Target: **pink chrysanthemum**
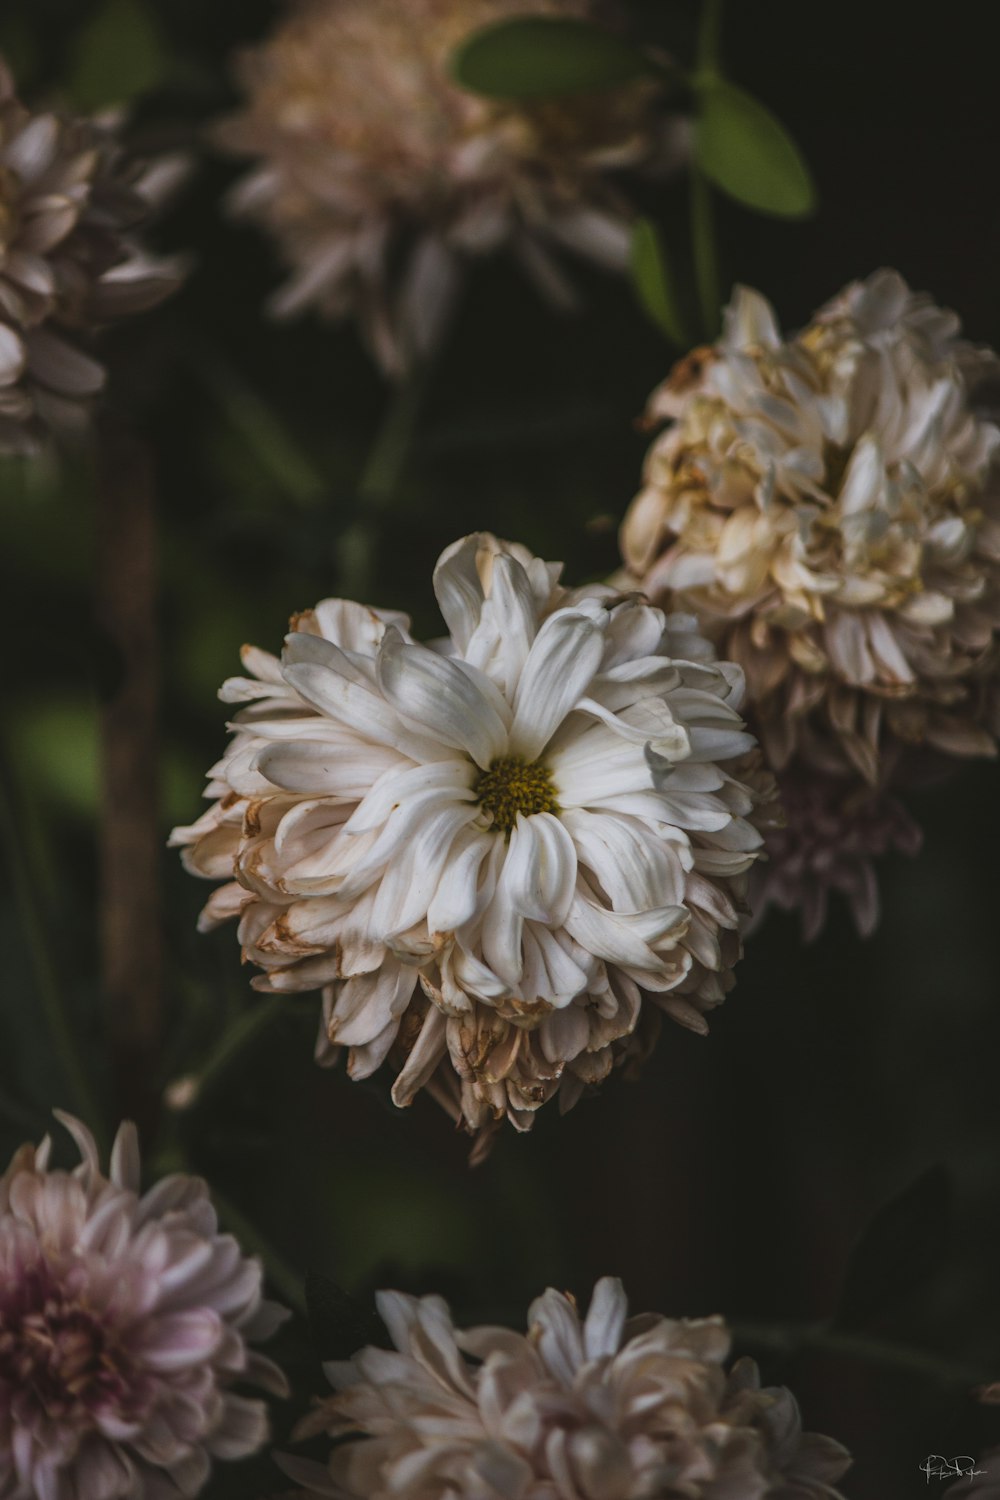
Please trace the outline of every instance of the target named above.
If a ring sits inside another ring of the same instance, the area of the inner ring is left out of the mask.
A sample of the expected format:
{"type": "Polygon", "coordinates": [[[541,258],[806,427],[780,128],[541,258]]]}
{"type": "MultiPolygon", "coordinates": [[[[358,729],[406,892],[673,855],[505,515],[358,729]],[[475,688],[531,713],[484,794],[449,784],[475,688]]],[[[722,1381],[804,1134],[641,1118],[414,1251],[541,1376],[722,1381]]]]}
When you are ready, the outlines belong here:
{"type": "Polygon", "coordinates": [[[283,1322],[283,1309],[262,1299],[262,1271],[219,1226],[204,1181],[172,1174],[142,1196],[136,1128],[124,1123],[113,1145],[109,1177],[102,1174],[93,1137],[79,1121],[58,1113],[79,1147],[82,1162],[71,1172],[49,1169],[50,1140],[20,1148],[0,1181],[0,1500],[178,1500],[200,1492],[214,1459],[239,1459],[259,1449],[269,1435],[265,1402],[235,1393],[232,1386],[246,1382],[283,1395],[285,1380],[275,1364],[248,1348],[283,1322]]]}

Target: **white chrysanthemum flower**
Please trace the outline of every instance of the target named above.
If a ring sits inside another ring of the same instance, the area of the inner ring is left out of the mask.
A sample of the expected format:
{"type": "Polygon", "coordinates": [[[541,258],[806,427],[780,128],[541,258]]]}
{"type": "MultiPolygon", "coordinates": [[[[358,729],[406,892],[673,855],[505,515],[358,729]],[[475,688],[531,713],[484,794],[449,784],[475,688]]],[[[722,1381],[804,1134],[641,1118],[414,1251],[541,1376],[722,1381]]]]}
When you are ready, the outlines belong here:
{"type": "Polygon", "coordinates": [[[81,1123],[60,1113],[83,1158],[71,1173],[49,1168],[50,1141],[19,1149],[0,1181],[0,1496],[5,1500],[178,1500],[201,1492],[214,1459],[238,1459],[260,1449],[269,1434],[265,1404],[233,1390],[244,1382],[284,1395],[285,1380],[275,1365],[247,1346],[270,1335],[286,1314],[263,1298],[260,1263],[244,1257],[234,1238],[220,1234],[205,1183],[174,1174],[141,1196],[139,1155],[135,1127],[123,1124],[113,1146],[109,1177],[101,1172],[94,1140],[81,1123]]]}
{"type": "Polygon", "coordinates": [[[279,992],[325,989],[325,1041],[349,1048],[351,1076],[367,1077],[392,1051],[401,1067],[392,1095],[402,1106],[425,1084],[472,1130],[507,1113],[520,1129],[556,1091],[564,1108],[609,1071],[635,1029],[644,1001],[701,1032],[704,1012],[723,1000],[739,950],[738,925],[746,874],[761,841],[750,821],[757,797],[739,777],[753,742],[738,717],[743,675],[714,657],[687,617],[669,619],[639,598],[600,588],[571,594],[557,586],[559,568],[484,534],[448,548],[435,573],[435,591],[451,636],[435,651],[414,641],[402,616],[329,599],[295,621],[281,660],[249,647],[243,654],[250,676],[226,683],[222,698],[241,704],[230,748],[211,774],[212,806],[198,823],[173,835],[193,873],[233,881],[214,894],[203,915],[206,927],[238,914],[244,955],[267,971],[256,987],[279,992]]]}
{"type": "Polygon", "coordinates": [[[841,293],[796,338],[782,339],[769,304],[755,292],[737,291],[720,344],[684,360],[651,403],[652,416],[674,419],[649,452],[644,487],[626,518],[622,541],[627,564],[651,597],[694,612],[723,655],[744,665],[751,716],[771,766],[779,770],[798,757],[817,768],[882,784],[899,755],[915,744],[950,757],[995,753],[987,710],[1000,626],[1000,511],[995,463],[1000,431],[970,403],[977,385],[997,368],[993,356],[959,341],[957,317],[909,290],[895,272],[883,271],[841,293]]]}
{"type": "Polygon", "coordinates": [[[725,1372],[731,1338],[721,1318],[682,1321],[651,1314],[629,1319],[621,1282],[607,1277],[597,1284],[585,1321],[571,1298],[550,1289],[530,1306],[526,1336],[501,1327],[455,1328],[443,1299],[382,1292],[376,1301],[396,1352],[370,1347],[324,1369],[336,1392],[299,1429],[303,1436],[324,1431],[338,1439],[327,1467],[284,1455],[281,1466],[310,1493],[337,1500],[606,1500],[838,1500],[833,1486],[851,1463],[846,1450],[830,1438],[803,1432],[797,1404],[787,1388],[761,1388],[756,1365],[746,1358],[725,1372]]]}
{"type": "Polygon", "coordinates": [[[30,452],[49,429],[78,425],[104,382],[104,370],[80,345],[80,339],[106,323],[156,304],[178,284],[176,269],[146,260],[133,243],[129,232],[149,214],[152,202],[176,175],[179,164],[165,161],[146,170],[125,158],[112,120],[72,119],[48,112],[32,114],[17,98],[13,79],[0,55],[0,452],[30,452]]]}
{"type": "Polygon", "coordinates": [[[601,15],[601,0],[347,0],[302,0],[291,7],[272,36],[240,59],[246,107],[219,130],[221,144],[260,163],[236,192],[235,207],[272,231],[294,275],[272,304],[282,317],[311,305],[330,317],[354,313],[383,368],[395,375],[434,344],[454,295],[463,260],[507,245],[544,293],[561,305],[573,302],[573,293],[553,252],[566,248],[608,269],[625,270],[634,208],[619,184],[622,168],[663,173],[681,158],[685,136],[677,118],[664,115],[659,82],[647,77],[611,90],[536,102],[501,103],[464,92],[449,77],[449,57],[466,36],[493,23],[527,15],[586,19],[601,15]]]}

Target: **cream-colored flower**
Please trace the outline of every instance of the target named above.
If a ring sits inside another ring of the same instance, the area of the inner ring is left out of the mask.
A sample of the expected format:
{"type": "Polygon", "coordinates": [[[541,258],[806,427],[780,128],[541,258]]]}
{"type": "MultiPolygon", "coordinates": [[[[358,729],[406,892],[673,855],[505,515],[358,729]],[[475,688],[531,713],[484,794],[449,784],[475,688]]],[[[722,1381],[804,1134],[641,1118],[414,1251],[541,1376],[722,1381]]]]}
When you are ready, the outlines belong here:
{"type": "Polygon", "coordinates": [[[633,206],[618,181],[622,169],[665,170],[681,155],[684,134],[677,119],[663,116],[658,82],[646,78],[614,90],[516,106],[497,103],[462,91],[449,77],[449,55],[466,36],[487,25],[526,14],[574,18],[599,16],[600,0],[353,0],[298,0],[266,42],[244,54],[239,65],[246,106],[218,132],[221,144],[260,163],[236,191],[235,207],[270,229],[294,274],[272,303],[275,313],[286,316],[310,304],[331,317],[354,313],[382,367],[394,375],[434,344],[455,293],[462,261],[506,244],[545,294],[565,305],[573,295],[553,252],[565,248],[616,271],[626,267],[633,206]]]}
{"type": "Polygon", "coordinates": [[[1000,506],[994,461],[1000,434],[971,404],[977,384],[996,367],[993,356],[959,341],[957,319],[908,289],[896,272],[883,271],[841,293],[795,338],[782,339],[769,304],[755,292],[738,290],[719,344],[685,359],[651,400],[651,415],[672,420],[648,453],[644,486],[626,518],[621,539],[627,564],[652,599],[693,611],[722,654],[745,667],[750,710],[770,764],[780,770],[796,756],[821,769],[882,783],[902,750],[918,744],[943,755],[993,754],[996,744],[986,722],[1000,626],[1000,506]]]}
{"type": "Polygon", "coordinates": [[[31,452],[49,429],[79,426],[105,379],[104,370],[81,345],[99,326],[154,305],[178,285],[175,269],[147,260],[130,238],[178,164],[165,161],[147,170],[127,160],[118,140],[116,122],[30,112],[18,99],[11,74],[0,55],[0,452],[31,452]]]}
{"type": "Polygon", "coordinates": [[[192,1177],[170,1175],[142,1196],[135,1127],[123,1124],[113,1146],[109,1176],[102,1173],[94,1140],[82,1123],[59,1114],[80,1150],[81,1163],[70,1172],[49,1168],[50,1141],[19,1149],[0,1181],[0,1497],[4,1500],[178,1500],[201,1492],[214,1460],[239,1459],[261,1448],[268,1435],[266,1405],[235,1390],[244,1383],[284,1395],[285,1380],[274,1364],[249,1348],[282,1323],[284,1311],[263,1299],[261,1265],[243,1256],[235,1240],[220,1233],[205,1183],[192,1177]]]}
{"type": "Polygon", "coordinates": [[[447,549],[435,573],[435,592],[451,635],[436,651],[413,641],[403,616],[331,599],[294,621],[280,661],[252,647],[243,652],[249,676],[227,682],[221,696],[240,705],[231,746],[211,774],[211,807],[198,823],[173,834],[192,872],[227,883],[209,899],[206,927],[238,915],[244,956],[267,971],[256,987],[279,992],[324,989],[323,1048],[348,1046],[351,1076],[366,1077],[391,1053],[400,1069],[392,1095],[402,1106],[425,1084],[472,1130],[505,1115],[527,1129],[538,1106],[559,1091],[564,1109],[609,1072],[650,1004],[698,1031],[731,982],[745,878],[761,841],[750,821],[758,797],[739,778],[753,743],[738,717],[743,675],[714,657],[687,617],[669,619],[639,598],[600,588],[569,593],[558,585],[559,568],[487,535],[474,535],[447,549]]]}
{"type": "Polygon", "coordinates": [[[396,1352],[370,1347],[325,1369],[335,1391],[299,1429],[302,1436],[324,1431],[338,1440],[327,1467],[284,1456],[281,1465],[311,1493],[338,1500],[645,1500],[838,1500],[833,1486],[850,1464],[849,1454],[832,1439],[802,1431],[798,1406],[787,1388],[761,1388],[756,1365],[744,1358],[726,1373],[731,1337],[722,1319],[676,1320],[652,1314],[629,1319],[621,1282],[607,1277],[598,1282],[584,1321],[571,1298],[550,1289],[530,1306],[526,1336],[501,1327],[455,1328],[443,1299],[382,1292],[376,1301],[396,1352]]]}

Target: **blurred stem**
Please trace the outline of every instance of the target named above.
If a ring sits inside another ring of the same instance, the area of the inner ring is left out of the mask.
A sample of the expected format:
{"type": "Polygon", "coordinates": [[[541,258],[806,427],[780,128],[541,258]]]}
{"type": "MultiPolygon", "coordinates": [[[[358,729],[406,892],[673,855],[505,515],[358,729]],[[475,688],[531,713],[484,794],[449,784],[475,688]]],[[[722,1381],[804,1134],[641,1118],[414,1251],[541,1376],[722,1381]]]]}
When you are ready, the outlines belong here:
{"type": "Polygon", "coordinates": [[[307,1311],[302,1278],[275,1250],[250,1221],[213,1183],[211,1195],[221,1222],[235,1236],[244,1252],[254,1254],[260,1259],[268,1280],[285,1304],[300,1315],[305,1316],[307,1311]]]}
{"type": "Polygon", "coordinates": [[[698,35],[696,60],[698,73],[714,73],[718,71],[722,23],[723,0],[702,0],[701,18],[698,35]]]}
{"type": "Polygon", "coordinates": [[[787,1357],[809,1352],[840,1356],[932,1381],[969,1389],[992,1380],[996,1374],[952,1361],[932,1353],[868,1335],[839,1330],[827,1324],[778,1324],[737,1322],[732,1326],[736,1343],[787,1357]]]}
{"type": "MultiPolygon", "coordinates": [[[[722,300],[714,206],[711,185],[695,161],[691,168],[691,220],[692,250],[699,308],[704,337],[713,340],[718,333],[722,300]]],[[[697,77],[704,78],[718,74],[722,18],[722,0],[703,0],[696,59],[697,77]]]]}
{"type": "Polygon", "coordinates": [[[48,1031],[69,1089],[74,1110],[91,1128],[100,1145],[104,1143],[104,1119],[88,1072],[79,1054],[76,1037],[65,1008],[63,987],[54,963],[55,944],[49,934],[39,904],[40,884],[36,878],[27,841],[23,837],[16,784],[9,765],[5,747],[0,740],[0,832],[20,926],[30,953],[36,988],[48,1031]]]}
{"type": "Polygon", "coordinates": [[[196,1107],[213,1094],[232,1066],[258,1037],[282,1014],[288,1012],[290,1001],[288,996],[276,996],[260,1002],[243,1011],[225,1032],[209,1054],[204,1066],[193,1075],[195,1090],[188,1107],[196,1107]]]}
{"type": "Polygon", "coordinates": [[[383,526],[394,499],[411,451],[418,421],[429,385],[433,361],[426,357],[422,362],[415,364],[395,388],[377,433],[358,486],[358,515],[340,540],[342,591],[361,602],[371,604],[376,583],[377,550],[383,526]]]}
{"type": "Polygon", "coordinates": [[[719,330],[722,297],[721,293],[716,241],[715,217],[711,185],[696,165],[691,168],[691,206],[692,246],[700,317],[704,338],[714,340],[719,330]]]}
{"type": "Polygon", "coordinates": [[[114,1074],[116,1111],[135,1119],[144,1134],[151,1132],[157,1114],[158,1090],[151,1085],[159,1067],[163,1027],[160,886],[161,841],[158,814],[158,669],[156,520],[152,462],[144,443],[108,419],[101,426],[96,617],[113,655],[115,679],[102,702],[100,719],[101,803],[99,830],[99,897],[102,985],[114,1074]]]}

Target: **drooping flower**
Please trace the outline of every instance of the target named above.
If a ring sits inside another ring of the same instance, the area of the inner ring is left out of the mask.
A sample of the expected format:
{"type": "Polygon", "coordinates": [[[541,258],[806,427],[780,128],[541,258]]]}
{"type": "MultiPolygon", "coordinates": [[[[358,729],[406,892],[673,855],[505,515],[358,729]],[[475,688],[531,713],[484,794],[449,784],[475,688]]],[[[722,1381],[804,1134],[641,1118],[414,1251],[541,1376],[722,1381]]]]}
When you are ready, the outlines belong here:
{"type": "Polygon", "coordinates": [[[475,1500],[501,1496],[519,1500],[756,1500],[838,1500],[834,1484],[851,1463],[846,1450],[830,1438],[803,1432],[796,1400],[785,1388],[761,1388],[755,1363],[743,1358],[726,1373],[731,1337],[722,1319],[676,1320],[651,1314],[629,1319],[621,1282],[609,1277],[598,1282],[584,1321],[572,1299],[549,1288],[529,1309],[527,1335],[499,1327],[455,1328],[444,1300],[383,1291],[376,1300],[395,1352],[372,1347],[324,1368],[335,1391],[301,1427],[301,1436],[324,1432],[337,1439],[327,1467],[285,1456],[281,1465],[311,1493],[335,1500],[475,1500]]]}
{"type": "Polygon", "coordinates": [[[942,757],[996,753],[988,706],[997,669],[1000,622],[1000,499],[995,462],[1000,430],[974,409],[975,389],[997,369],[994,356],[959,341],[957,317],[909,290],[896,272],[882,271],[840,293],[798,336],[783,339],[769,304],[754,291],[737,291],[720,344],[683,360],[650,403],[652,417],[673,419],[649,451],[643,488],[626,518],[622,538],[626,563],[652,599],[693,611],[722,654],[740,663],[746,671],[749,712],[771,766],[778,771],[795,761],[883,786],[899,759],[917,745],[942,757]]]}
{"type": "Polygon", "coordinates": [[[660,84],[648,77],[608,91],[506,105],[462,91],[448,75],[451,52],[480,27],[526,14],[587,19],[601,13],[601,0],[378,0],[298,0],[266,41],[243,55],[239,67],[246,107],[219,129],[220,144],[259,163],[237,190],[233,206],[271,230],[293,275],[274,299],[272,311],[283,317],[311,305],[327,316],[355,315],[382,368],[395,375],[435,343],[454,296],[463,261],[506,245],[545,294],[558,303],[572,303],[573,294],[553,252],[565,248],[609,269],[624,270],[634,209],[619,180],[623,169],[663,172],[680,159],[684,135],[677,118],[663,115],[660,84]]]}
{"type": "Polygon", "coordinates": [[[827,776],[809,769],[780,777],[779,796],[784,818],[764,832],[766,858],[755,866],[751,879],[751,904],[754,926],[770,906],[801,913],[804,940],[812,941],[825,926],[829,897],[838,893],[846,899],[860,935],[870,937],[879,923],[880,907],[876,862],[893,852],[916,856],[922,844],[922,831],[899,799],[882,790],[872,789],[859,780],[827,776]]]}
{"type": "Polygon", "coordinates": [[[0,452],[31,452],[49,430],[79,426],[105,379],[105,371],[84,345],[95,330],[123,316],[151,307],[177,286],[176,269],[149,261],[131,239],[177,164],[165,161],[147,169],[126,157],[113,119],[70,118],[51,112],[33,113],[19,101],[11,74],[0,55],[0,452]]]}
{"type": "Polygon", "coordinates": [[[741,779],[754,745],[739,719],[741,672],[716,660],[687,617],[668,618],[642,600],[601,587],[570,593],[557,584],[560,568],[482,534],[449,547],[437,565],[434,588],[450,634],[438,651],[416,643],[400,615],[334,599],[293,620],[281,661],[252,647],[243,650],[248,676],[225,683],[222,698],[239,704],[232,744],[210,774],[211,807],[198,822],[173,834],[191,872],[228,883],[212,894],[202,918],[206,928],[237,915],[244,956],[266,971],[254,984],[265,992],[325,991],[321,1056],[346,1045],[352,1077],[369,1076],[390,1053],[400,1070],[392,1095],[403,1106],[425,1085],[472,1131],[507,1114],[521,1130],[554,1093],[566,1109],[630,1050],[641,1009],[656,1008],[698,1031],[731,984],[746,877],[762,838],[750,821],[760,796],[741,779]]]}
{"type": "Polygon", "coordinates": [[[109,1176],[102,1174],[93,1137],[80,1122],[59,1113],[81,1152],[81,1163],[70,1172],[49,1168],[50,1141],[19,1149],[0,1181],[0,1495],[5,1500],[165,1500],[199,1494],[215,1459],[239,1459],[259,1449],[269,1434],[265,1404],[233,1389],[246,1382],[283,1395],[286,1385],[278,1367],[248,1346],[271,1333],[286,1314],[263,1298],[260,1263],[243,1256],[235,1239],[220,1233],[205,1183],[182,1175],[167,1176],[143,1196],[135,1127],[123,1124],[113,1146],[109,1176]]]}

